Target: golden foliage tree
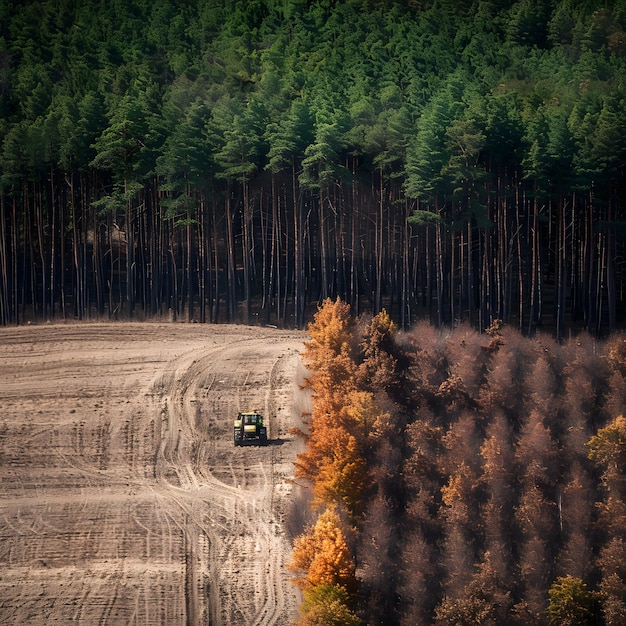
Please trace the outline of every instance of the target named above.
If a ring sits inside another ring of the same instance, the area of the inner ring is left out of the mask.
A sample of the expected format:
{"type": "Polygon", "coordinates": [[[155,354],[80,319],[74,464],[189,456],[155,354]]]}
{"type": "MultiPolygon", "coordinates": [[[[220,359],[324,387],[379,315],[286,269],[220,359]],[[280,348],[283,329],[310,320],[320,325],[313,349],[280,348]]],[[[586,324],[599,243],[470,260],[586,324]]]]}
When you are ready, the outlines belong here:
{"type": "Polygon", "coordinates": [[[296,463],[296,476],[312,480],[317,503],[326,503],[341,502],[353,516],[359,514],[362,508],[365,492],[371,482],[365,454],[371,429],[381,419],[381,412],[375,404],[371,394],[354,390],[341,395],[320,392],[315,400],[306,451],[298,455],[296,463]]]}
{"type": "Polygon", "coordinates": [[[329,429],[327,442],[332,448],[331,453],[327,455],[321,460],[314,488],[315,497],[323,503],[343,502],[350,514],[355,515],[359,513],[363,503],[363,494],[369,483],[367,465],[360,451],[360,447],[355,437],[351,435],[341,428],[329,429]]]}
{"type": "Polygon", "coordinates": [[[607,625],[622,624],[626,611],[626,543],[624,539],[626,532],[626,512],[625,491],[626,476],[624,468],[626,463],[626,417],[620,415],[600,430],[588,442],[589,458],[602,472],[602,481],[606,490],[605,500],[599,505],[599,524],[607,534],[609,538],[600,552],[598,564],[602,577],[600,589],[605,620],[607,625]]]}
{"type": "Polygon", "coordinates": [[[303,589],[324,585],[336,585],[344,588],[350,596],[356,592],[357,586],[354,561],[348,548],[339,517],[333,509],[327,509],[318,518],[314,526],[294,540],[292,559],[287,568],[298,575],[294,582],[303,589]]]}
{"type": "Polygon", "coordinates": [[[343,302],[338,298],[334,301],[327,297],[318,309],[313,320],[308,326],[310,340],[305,344],[304,355],[307,365],[315,371],[322,370],[329,360],[338,356],[343,352],[347,352],[351,340],[354,321],[351,315],[349,304],[343,302]]]}
{"type": "Polygon", "coordinates": [[[598,430],[597,434],[592,437],[588,443],[589,450],[589,458],[606,471],[607,479],[621,477],[625,466],[626,458],[626,418],[620,415],[604,428],[598,430]]]}
{"type": "Polygon", "coordinates": [[[352,515],[356,515],[361,511],[365,490],[370,483],[365,454],[369,434],[373,425],[379,418],[381,413],[374,401],[372,393],[358,389],[356,372],[357,368],[351,354],[354,323],[350,315],[350,307],[338,299],[334,301],[327,299],[318,310],[313,322],[309,325],[310,341],[306,343],[304,357],[312,372],[309,382],[314,394],[314,401],[307,440],[307,450],[299,455],[296,464],[296,476],[312,480],[316,502],[329,504],[341,502],[352,515]]]}

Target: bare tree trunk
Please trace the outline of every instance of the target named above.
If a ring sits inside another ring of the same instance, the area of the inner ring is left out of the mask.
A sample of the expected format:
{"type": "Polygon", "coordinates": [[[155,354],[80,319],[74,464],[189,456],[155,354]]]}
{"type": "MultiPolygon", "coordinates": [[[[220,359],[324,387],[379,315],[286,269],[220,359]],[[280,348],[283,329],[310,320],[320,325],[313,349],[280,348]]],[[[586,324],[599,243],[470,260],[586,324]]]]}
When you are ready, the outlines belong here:
{"type": "Polygon", "coordinates": [[[250,282],[250,262],[251,248],[250,225],[249,186],[248,181],[243,182],[243,204],[242,227],[243,236],[242,237],[242,255],[243,273],[244,287],[245,309],[245,316],[244,320],[246,324],[250,322],[251,305],[250,282]]]}
{"type": "Polygon", "coordinates": [[[289,215],[290,209],[286,189],[282,185],[282,194],[278,194],[278,203],[276,207],[275,220],[273,227],[274,248],[273,252],[274,274],[272,293],[275,292],[276,302],[276,319],[284,321],[287,315],[289,299],[293,297],[293,268],[289,260],[292,254],[289,245],[291,239],[289,231],[289,215]]]}
{"type": "MultiPolygon", "coordinates": [[[[128,199],[126,205],[125,225],[126,243],[126,298],[128,310],[128,314],[132,317],[134,310],[134,272],[135,268],[134,259],[134,245],[133,222],[133,215],[132,200],[128,199]]],[[[125,196],[127,193],[127,182],[125,179],[124,184],[125,196]]]]}
{"type": "Polygon", "coordinates": [[[196,259],[195,269],[198,280],[198,294],[199,322],[203,324],[206,320],[206,286],[207,266],[205,234],[205,222],[206,218],[205,214],[204,191],[200,191],[198,198],[198,244],[197,242],[198,249],[196,259]]]}
{"type": "Polygon", "coordinates": [[[320,187],[318,212],[319,218],[320,249],[321,259],[321,298],[322,300],[329,296],[328,265],[328,247],[326,235],[326,221],[325,212],[324,189],[320,187]]]}
{"type": "Polygon", "coordinates": [[[335,253],[333,256],[335,267],[335,277],[336,283],[334,293],[344,301],[348,301],[347,287],[348,283],[347,276],[347,260],[345,240],[346,220],[343,193],[339,190],[339,197],[335,196],[335,204],[337,216],[335,224],[335,253]]]}
{"type": "MultiPolygon", "coordinates": [[[[467,303],[467,289],[469,281],[468,269],[469,267],[469,260],[467,257],[467,242],[466,238],[467,228],[461,228],[459,231],[459,268],[457,310],[457,316],[461,322],[464,318],[465,309],[468,308],[467,303]]],[[[469,225],[470,220],[467,221],[469,225]]]]}
{"type": "Polygon", "coordinates": [[[72,214],[72,243],[75,280],[76,284],[74,291],[74,297],[75,301],[74,306],[75,314],[79,320],[83,320],[84,309],[83,272],[84,268],[82,264],[81,253],[81,238],[79,232],[79,222],[75,202],[74,187],[72,173],[66,173],[65,179],[70,195],[70,206],[72,214]]]}
{"type": "Polygon", "coordinates": [[[467,250],[468,281],[467,292],[468,310],[469,312],[468,317],[471,324],[475,322],[474,308],[476,288],[474,276],[473,251],[474,243],[474,232],[471,223],[469,221],[467,231],[467,240],[466,244],[467,250]]]}
{"type": "Polygon", "coordinates": [[[491,291],[490,275],[488,241],[486,231],[477,234],[480,251],[481,277],[479,315],[479,331],[481,332],[489,326],[490,322],[490,311],[489,302],[491,291]]]}
{"type": "Polygon", "coordinates": [[[603,296],[603,278],[605,274],[606,254],[606,239],[604,234],[599,232],[597,236],[597,262],[596,279],[595,292],[596,296],[595,303],[596,307],[595,316],[595,322],[594,334],[599,335],[602,324],[602,313],[604,297],[603,296]]]}
{"type": "MultiPolygon", "coordinates": [[[[269,255],[268,248],[272,244],[268,244],[268,234],[267,236],[269,218],[266,216],[261,199],[260,216],[260,226],[261,248],[262,259],[261,260],[261,310],[264,314],[265,320],[268,324],[270,316],[270,308],[269,304],[270,300],[269,291],[269,286],[272,260],[267,261],[269,255]]],[[[274,173],[272,173],[271,180],[271,203],[273,212],[273,206],[276,201],[275,194],[275,186],[274,173]]]]}
{"type": "MultiPolygon", "coordinates": [[[[114,294],[115,272],[115,264],[112,231],[113,228],[112,219],[107,215],[107,229],[106,234],[108,247],[109,263],[108,297],[109,303],[109,309],[108,313],[110,319],[114,314],[113,300],[114,294]]],[[[118,247],[119,249],[119,242],[118,247]]]]}
{"type": "MultiPolygon", "coordinates": [[[[288,263],[285,271],[283,293],[285,298],[281,311],[281,287],[282,283],[281,268],[281,244],[283,240],[282,235],[281,222],[281,197],[278,193],[276,200],[276,204],[272,204],[272,228],[270,258],[271,268],[269,291],[268,313],[271,314],[272,304],[272,300],[276,290],[276,318],[280,320],[286,313],[287,300],[289,289],[288,282],[289,270],[288,263]]],[[[289,258],[288,250],[285,250],[285,258],[289,258]]],[[[289,245],[287,236],[285,239],[285,246],[289,245]]],[[[285,207],[287,212],[286,199],[283,198],[285,207]]]]}
{"type": "Polygon", "coordinates": [[[567,236],[566,223],[566,203],[563,197],[559,196],[558,213],[557,249],[556,270],[556,296],[555,309],[556,335],[557,341],[561,341],[563,334],[564,322],[565,288],[567,236]]]}
{"type": "Polygon", "coordinates": [[[575,220],[575,214],[578,212],[576,192],[572,193],[572,206],[569,230],[570,230],[570,273],[569,280],[570,302],[570,311],[571,315],[574,320],[578,319],[581,311],[581,299],[583,269],[581,266],[583,255],[582,251],[584,244],[584,213],[581,220],[575,220]]]}
{"type": "Polygon", "coordinates": [[[13,265],[12,272],[12,284],[13,288],[12,303],[14,310],[12,318],[15,325],[19,324],[21,318],[20,315],[19,292],[19,256],[17,214],[17,205],[15,196],[14,194],[12,205],[12,226],[11,230],[12,260],[13,265]]]}
{"type": "Polygon", "coordinates": [[[583,292],[587,294],[586,317],[586,324],[589,332],[595,332],[595,311],[596,285],[593,281],[594,267],[597,255],[593,253],[595,246],[593,228],[593,206],[594,202],[593,193],[593,189],[589,190],[588,209],[586,213],[584,256],[584,281],[585,288],[583,292]]]}
{"type": "Polygon", "coordinates": [[[190,191],[187,187],[187,195],[188,199],[186,219],[186,242],[185,267],[187,299],[187,321],[192,322],[194,318],[194,299],[195,299],[192,267],[193,269],[193,245],[192,222],[192,215],[189,204],[190,191]]]}
{"type": "Polygon", "coordinates": [[[227,185],[226,204],[226,222],[225,226],[226,230],[227,252],[227,284],[226,284],[228,308],[228,320],[233,321],[236,316],[237,291],[236,286],[236,272],[235,261],[234,238],[231,208],[230,187],[230,181],[227,185]]]}
{"type": "Polygon", "coordinates": [[[9,253],[7,243],[6,226],[5,199],[4,193],[0,193],[0,325],[7,325],[11,317],[11,306],[9,294],[8,263],[8,255],[9,253]]]}
{"type": "Polygon", "coordinates": [[[402,272],[401,279],[402,283],[401,294],[401,309],[400,320],[401,328],[405,329],[409,327],[411,323],[410,275],[410,249],[411,227],[408,221],[408,217],[410,209],[406,200],[404,206],[405,214],[404,212],[402,227],[403,231],[402,240],[402,272]]]}
{"type": "Polygon", "coordinates": [[[94,281],[97,313],[100,317],[104,314],[105,304],[105,294],[103,282],[103,259],[101,250],[102,248],[101,242],[102,233],[97,212],[94,210],[91,217],[93,218],[92,225],[94,235],[93,239],[92,258],[92,270],[94,281]]]}
{"type": "MultiPolygon", "coordinates": [[[[435,232],[436,238],[435,242],[436,246],[436,278],[437,300],[437,323],[440,327],[443,323],[444,291],[444,262],[443,253],[442,230],[442,225],[437,222],[435,232]]],[[[438,201],[436,198],[435,203],[435,210],[438,215],[439,213],[438,201]]]]}
{"type": "Polygon", "coordinates": [[[613,212],[613,194],[611,188],[614,182],[610,181],[609,186],[609,196],[607,208],[607,229],[605,237],[606,239],[606,277],[605,288],[607,296],[608,330],[611,334],[616,328],[616,290],[614,268],[615,246],[615,238],[613,226],[614,217],[613,212]]]}
{"type": "Polygon", "coordinates": [[[383,231],[384,209],[384,194],[383,169],[382,164],[379,169],[379,201],[378,212],[376,222],[375,246],[376,256],[375,264],[376,270],[376,283],[374,303],[374,313],[378,314],[382,308],[383,261],[383,231]]]}
{"type": "MultiPolygon", "coordinates": [[[[29,186],[26,181],[24,185],[22,201],[23,205],[23,212],[25,223],[24,248],[22,258],[23,267],[22,274],[24,280],[24,284],[22,288],[21,299],[23,318],[27,313],[27,303],[30,298],[31,309],[28,313],[31,317],[36,314],[43,315],[40,309],[40,305],[39,301],[36,259],[37,252],[35,239],[36,217],[31,215],[29,186]],[[30,281],[26,280],[27,273],[30,268],[30,281]]],[[[32,211],[35,212],[36,194],[35,184],[33,184],[33,190],[32,197],[33,207],[32,211]]]]}
{"type": "Polygon", "coordinates": [[[219,239],[218,226],[216,216],[216,209],[215,194],[213,194],[212,201],[213,240],[214,266],[214,303],[212,306],[212,319],[215,323],[219,322],[220,304],[219,259],[219,254],[218,243],[219,239]]]}
{"type": "Polygon", "coordinates": [[[514,258],[514,247],[519,234],[517,231],[514,235],[510,234],[510,222],[509,207],[505,190],[499,205],[501,216],[501,227],[499,230],[499,243],[501,250],[501,258],[500,267],[502,286],[501,285],[502,299],[502,305],[499,311],[499,317],[508,322],[511,313],[513,293],[513,280],[511,274],[511,270],[514,258]]]}
{"type": "Polygon", "coordinates": [[[429,227],[423,227],[425,243],[424,248],[425,260],[424,265],[426,269],[425,282],[425,299],[427,306],[430,320],[432,321],[433,317],[432,305],[433,283],[433,265],[432,254],[431,231],[429,227]]]}
{"type": "Polygon", "coordinates": [[[539,277],[538,268],[538,261],[539,257],[538,246],[538,205],[537,190],[536,188],[533,200],[533,215],[531,235],[532,239],[531,256],[531,280],[530,303],[530,310],[528,330],[530,336],[538,320],[538,281],[539,277]]]}
{"type": "MultiPolygon", "coordinates": [[[[524,315],[524,306],[525,302],[524,297],[524,273],[521,235],[520,204],[519,187],[516,180],[516,202],[517,238],[517,251],[518,273],[518,310],[519,322],[518,326],[520,331],[523,331],[524,315]]],[[[525,197],[521,200],[525,203],[525,197]]]]}
{"type": "Polygon", "coordinates": [[[49,300],[50,318],[54,320],[56,312],[56,292],[55,285],[56,261],[57,251],[56,247],[57,233],[57,214],[55,198],[56,197],[54,183],[55,179],[53,166],[51,163],[50,170],[50,217],[51,221],[50,228],[50,251],[49,274],[49,300]]]}
{"type": "Polygon", "coordinates": [[[49,276],[46,255],[45,235],[46,225],[44,224],[43,205],[43,195],[39,185],[35,182],[34,189],[34,210],[36,223],[38,248],[39,256],[41,264],[41,315],[43,319],[49,319],[49,315],[50,311],[48,297],[49,292],[48,287],[48,280],[49,276]]]}
{"type": "Polygon", "coordinates": [[[292,204],[294,236],[294,304],[295,324],[296,328],[300,328],[304,325],[303,281],[302,244],[302,222],[297,185],[297,175],[295,157],[292,155],[292,204]]]}
{"type": "Polygon", "coordinates": [[[352,202],[350,248],[351,252],[350,269],[350,302],[352,310],[355,315],[359,315],[359,297],[358,280],[357,241],[357,234],[358,192],[356,185],[356,156],[353,160],[352,202]]]}
{"type": "Polygon", "coordinates": [[[450,316],[451,323],[455,324],[455,313],[454,294],[456,275],[455,267],[457,262],[456,257],[457,236],[455,232],[451,230],[450,237],[450,277],[448,287],[448,293],[450,316]]]}

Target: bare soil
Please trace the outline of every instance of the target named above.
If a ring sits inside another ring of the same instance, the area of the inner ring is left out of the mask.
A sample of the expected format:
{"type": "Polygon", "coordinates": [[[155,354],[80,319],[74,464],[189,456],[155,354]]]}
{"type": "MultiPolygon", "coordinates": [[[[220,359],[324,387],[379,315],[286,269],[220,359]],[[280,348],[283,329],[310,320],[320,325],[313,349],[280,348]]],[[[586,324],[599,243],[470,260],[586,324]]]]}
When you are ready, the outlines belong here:
{"type": "Polygon", "coordinates": [[[293,490],[293,461],[302,443],[289,434],[309,400],[296,382],[301,373],[300,354],[305,333],[247,326],[138,323],[91,323],[0,328],[0,624],[173,625],[288,625],[296,619],[299,599],[285,566],[291,548],[284,524],[293,490]],[[238,410],[261,410],[269,429],[270,446],[233,447],[233,421],[238,410]]]}

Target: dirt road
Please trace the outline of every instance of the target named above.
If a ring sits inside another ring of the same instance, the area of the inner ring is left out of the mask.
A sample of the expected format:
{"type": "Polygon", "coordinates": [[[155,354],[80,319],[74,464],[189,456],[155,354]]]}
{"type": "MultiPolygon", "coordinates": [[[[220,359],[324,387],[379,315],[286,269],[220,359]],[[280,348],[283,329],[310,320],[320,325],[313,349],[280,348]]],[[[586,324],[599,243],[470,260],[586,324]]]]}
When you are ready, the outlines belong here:
{"type": "Polygon", "coordinates": [[[304,334],[259,327],[117,323],[36,326],[0,329],[0,624],[171,625],[288,625],[296,618],[298,599],[284,566],[291,548],[284,527],[298,442],[288,433],[307,401],[296,383],[304,334]],[[258,409],[266,416],[271,444],[266,447],[233,447],[232,422],[238,410],[258,409]]]}

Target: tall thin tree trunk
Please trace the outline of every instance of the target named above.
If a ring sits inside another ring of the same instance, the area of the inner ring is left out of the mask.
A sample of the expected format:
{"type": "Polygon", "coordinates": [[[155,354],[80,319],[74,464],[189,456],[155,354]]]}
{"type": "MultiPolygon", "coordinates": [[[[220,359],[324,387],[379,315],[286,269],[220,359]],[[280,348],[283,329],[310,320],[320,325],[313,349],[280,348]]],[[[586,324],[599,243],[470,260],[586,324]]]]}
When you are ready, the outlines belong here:
{"type": "Polygon", "coordinates": [[[566,203],[563,197],[560,195],[558,207],[559,212],[558,217],[557,250],[556,275],[556,298],[555,309],[556,334],[557,342],[561,340],[563,335],[565,300],[565,288],[567,235],[566,226],[566,203]]]}
{"type": "Polygon", "coordinates": [[[297,175],[295,157],[292,155],[292,191],[293,213],[294,241],[294,296],[295,324],[297,328],[301,328],[304,323],[303,280],[302,243],[302,221],[297,186],[297,175]]]}
{"type": "Polygon", "coordinates": [[[376,233],[375,238],[376,244],[375,248],[376,258],[375,262],[376,272],[376,283],[374,303],[374,313],[378,314],[382,308],[383,261],[383,231],[384,209],[384,193],[383,168],[381,164],[379,171],[379,200],[378,213],[376,221],[376,233]]]}
{"type": "MultiPolygon", "coordinates": [[[[276,289],[276,316],[278,320],[285,315],[285,306],[281,309],[281,296],[280,292],[282,283],[281,276],[281,219],[280,215],[281,211],[281,197],[279,193],[275,198],[275,189],[272,190],[272,210],[270,262],[270,278],[268,288],[268,322],[271,321],[272,301],[276,289]]],[[[288,286],[286,283],[283,289],[286,299],[288,291],[288,286]]],[[[288,272],[288,268],[286,268],[285,275],[285,280],[287,280],[288,272]]],[[[272,184],[275,185],[275,179],[272,184]]]]}
{"type": "MultiPolygon", "coordinates": [[[[192,322],[194,318],[194,300],[195,298],[193,276],[193,248],[192,215],[188,199],[186,219],[186,241],[185,268],[187,291],[187,321],[192,322]]],[[[187,197],[190,198],[190,190],[188,186],[187,191],[187,197]]]]}
{"type": "Polygon", "coordinates": [[[14,311],[13,314],[13,323],[17,325],[20,321],[21,317],[20,313],[19,294],[19,256],[18,235],[17,212],[17,203],[15,195],[13,195],[12,210],[11,244],[12,248],[12,284],[13,288],[12,303],[14,311]]]}
{"type": "Polygon", "coordinates": [[[408,221],[408,217],[410,209],[406,200],[403,207],[405,211],[402,223],[402,272],[401,279],[402,283],[401,294],[401,309],[400,320],[401,328],[405,329],[409,327],[411,323],[410,275],[410,249],[411,227],[408,221]]]}
{"type": "Polygon", "coordinates": [[[199,305],[200,309],[199,320],[202,324],[206,323],[207,290],[208,278],[210,270],[210,258],[207,254],[207,225],[206,204],[205,189],[200,190],[199,202],[198,229],[198,266],[199,288],[199,305]]]}
{"type": "Polygon", "coordinates": [[[247,179],[243,184],[243,201],[242,230],[243,234],[242,239],[242,253],[243,273],[244,287],[245,309],[245,324],[250,322],[251,305],[250,282],[250,262],[251,248],[250,225],[249,186],[247,179]]]}
{"type": "Polygon", "coordinates": [[[79,228],[79,223],[75,201],[73,177],[73,173],[66,173],[65,180],[69,190],[70,200],[69,202],[72,215],[72,241],[75,282],[74,296],[75,300],[74,307],[75,314],[79,320],[83,320],[84,308],[83,275],[83,269],[81,255],[81,250],[79,228]]]}
{"type": "Polygon", "coordinates": [[[324,189],[320,186],[319,203],[319,222],[320,244],[321,266],[321,300],[329,296],[328,283],[328,255],[326,235],[326,221],[325,212],[324,189]]]}
{"type": "MultiPolygon", "coordinates": [[[[435,242],[436,246],[436,278],[437,300],[437,321],[439,327],[443,324],[444,300],[444,268],[442,227],[441,223],[437,223],[435,232],[436,238],[435,242]]],[[[439,216],[439,210],[438,201],[436,198],[435,203],[435,211],[439,216]]]]}
{"type": "MultiPolygon", "coordinates": [[[[519,186],[515,180],[516,196],[516,203],[517,237],[517,251],[518,273],[518,310],[519,322],[518,326],[520,331],[523,331],[524,317],[524,307],[525,303],[524,296],[524,268],[521,236],[522,228],[521,224],[519,186]]],[[[522,202],[525,204],[525,198],[522,198],[522,202]]]]}
{"type": "Polygon", "coordinates": [[[11,315],[11,310],[9,294],[8,261],[9,250],[7,244],[5,202],[5,194],[0,192],[0,325],[8,325],[11,315]]]}
{"type": "Polygon", "coordinates": [[[50,236],[50,251],[49,274],[49,300],[50,318],[54,320],[56,311],[56,288],[55,290],[56,279],[55,275],[56,271],[56,263],[57,251],[56,247],[57,233],[57,213],[55,200],[56,196],[54,185],[55,181],[53,165],[51,163],[50,170],[50,236]]]}
{"type": "Polygon", "coordinates": [[[226,204],[226,222],[225,226],[226,230],[227,250],[227,282],[228,320],[233,321],[236,316],[237,299],[236,276],[235,258],[234,241],[233,224],[231,208],[230,187],[230,181],[227,185],[226,204]]]}
{"type": "MultiPolygon", "coordinates": [[[[218,224],[216,216],[216,205],[215,192],[212,195],[213,242],[214,264],[214,295],[213,320],[215,323],[219,322],[220,304],[220,283],[219,279],[220,273],[218,241],[219,241],[218,224]]],[[[229,308],[230,304],[226,307],[229,308]]]]}
{"type": "Polygon", "coordinates": [[[359,315],[358,285],[357,266],[357,245],[356,236],[358,203],[358,192],[356,180],[357,158],[353,156],[352,165],[352,196],[351,219],[350,246],[350,282],[349,287],[351,308],[355,315],[359,315]]]}
{"type": "MultiPolygon", "coordinates": [[[[270,254],[267,234],[269,218],[265,214],[261,203],[260,218],[260,230],[262,258],[262,266],[261,270],[262,280],[261,308],[265,317],[265,323],[269,323],[270,318],[269,303],[269,286],[272,260],[267,261],[270,254]]],[[[273,210],[273,206],[276,201],[275,194],[275,176],[272,171],[271,181],[270,202],[273,210]]]]}
{"type": "Polygon", "coordinates": [[[595,247],[593,223],[593,209],[594,201],[593,188],[589,192],[587,217],[585,228],[585,256],[584,268],[585,276],[584,281],[585,287],[584,291],[587,295],[587,301],[586,310],[587,316],[586,323],[588,331],[592,333],[595,332],[596,289],[597,283],[593,281],[594,269],[595,263],[599,263],[599,259],[594,252],[595,247]]]}
{"type": "Polygon", "coordinates": [[[467,225],[467,239],[466,243],[467,267],[467,294],[466,298],[468,303],[468,319],[470,323],[474,323],[475,319],[474,314],[475,292],[474,270],[473,255],[473,241],[474,241],[472,225],[470,220],[467,225]]]}
{"type": "Polygon", "coordinates": [[[35,183],[34,208],[37,230],[38,251],[41,264],[41,314],[44,319],[49,319],[50,310],[48,296],[50,292],[48,288],[48,282],[49,276],[46,258],[45,232],[45,228],[43,210],[43,195],[39,185],[35,183]]]}
{"type": "Polygon", "coordinates": [[[456,246],[457,237],[455,232],[451,230],[450,237],[450,277],[448,287],[449,310],[450,314],[450,320],[451,324],[455,324],[455,311],[454,294],[456,275],[456,246]]]}
{"type": "Polygon", "coordinates": [[[595,305],[596,303],[595,320],[596,324],[594,330],[596,336],[599,335],[602,325],[602,316],[604,298],[603,293],[603,281],[605,273],[606,257],[606,238],[604,233],[599,232],[597,235],[597,262],[596,277],[595,292],[596,296],[595,305]]]}
{"type": "Polygon", "coordinates": [[[538,203],[537,190],[535,187],[535,192],[533,200],[533,214],[531,235],[532,239],[531,252],[531,280],[530,303],[530,310],[528,330],[530,336],[538,320],[538,281],[539,277],[538,270],[538,260],[539,256],[538,249],[538,203]]]}
{"type": "Polygon", "coordinates": [[[609,196],[607,208],[606,252],[606,280],[605,285],[607,297],[608,330],[611,334],[616,328],[616,290],[614,268],[615,244],[615,237],[613,223],[614,219],[613,210],[613,204],[612,181],[609,184],[609,196]]]}
{"type": "Polygon", "coordinates": [[[461,228],[459,231],[459,255],[458,288],[457,311],[458,320],[463,322],[466,305],[468,280],[467,269],[468,265],[467,252],[466,228],[461,228]]]}

